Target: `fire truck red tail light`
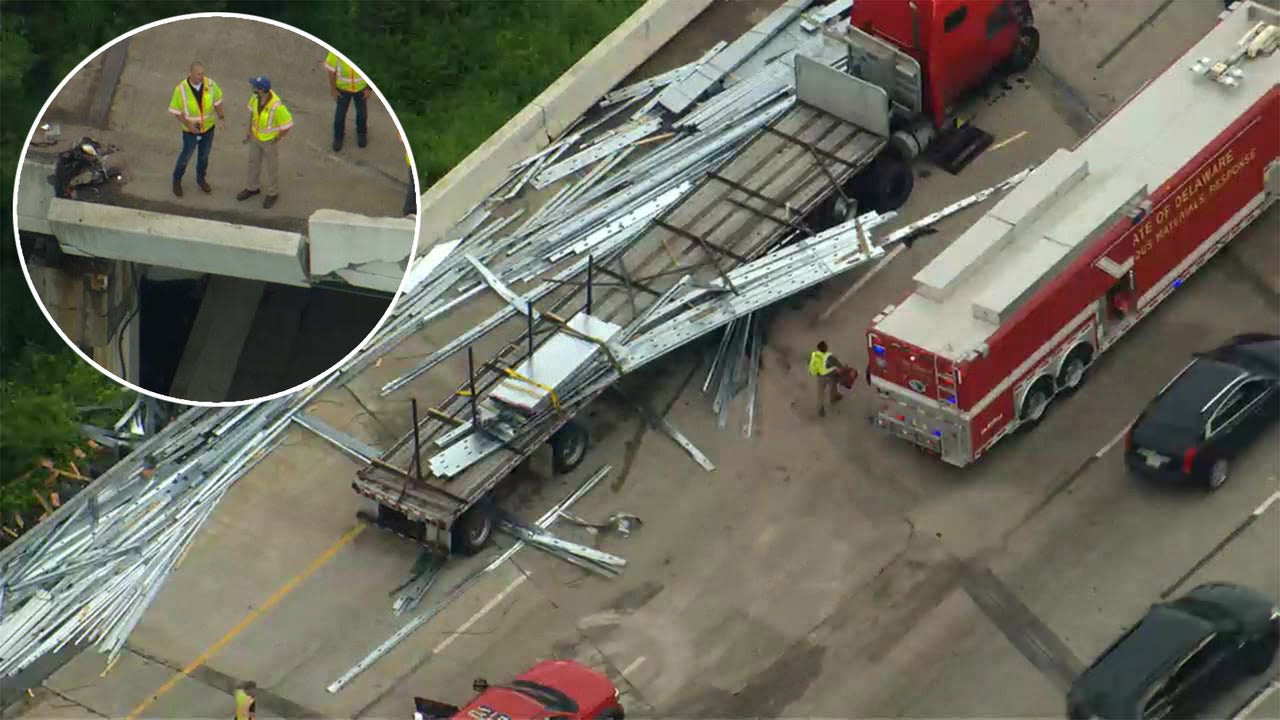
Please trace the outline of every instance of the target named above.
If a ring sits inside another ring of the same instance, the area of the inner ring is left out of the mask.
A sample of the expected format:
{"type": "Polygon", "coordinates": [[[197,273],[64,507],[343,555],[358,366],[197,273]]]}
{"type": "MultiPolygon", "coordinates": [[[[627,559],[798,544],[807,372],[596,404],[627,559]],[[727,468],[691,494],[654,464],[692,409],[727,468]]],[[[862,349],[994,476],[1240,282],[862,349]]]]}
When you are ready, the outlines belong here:
{"type": "Polygon", "coordinates": [[[905,416],[903,415],[896,415],[896,420],[900,422],[905,421],[905,416]]]}
{"type": "Polygon", "coordinates": [[[1181,469],[1183,474],[1190,474],[1192,470],[1193,465],[1197,450],[1193,447],[1186,450],[1183,455],[1181,469]]]}

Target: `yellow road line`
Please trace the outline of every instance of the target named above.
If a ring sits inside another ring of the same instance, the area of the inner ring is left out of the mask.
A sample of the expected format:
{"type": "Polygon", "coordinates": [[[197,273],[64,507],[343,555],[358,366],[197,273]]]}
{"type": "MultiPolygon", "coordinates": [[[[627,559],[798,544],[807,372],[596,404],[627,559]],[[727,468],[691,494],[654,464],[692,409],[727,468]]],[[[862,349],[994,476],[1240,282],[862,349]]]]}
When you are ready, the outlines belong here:
{"type": "Polygon", "coordinates": [[[1007,139],[995,144],[988,149],[992,150],[996,150],[1014,142],[1022,138],[1028,134],[1028,131],[1022,131],[1007,139]]]}
{"type": "Polygon", "coordinates": [[[248,612],[239,622],[208,648],[174,675],[128,714],[126,720],[135,720],[145,710],[162,696],[172,690],[179,682],[205,663],[254,622],[260,616],[272,608],[292,592],[296,587],[333,558],[340,549],[351,542],[365,529],[366,525],[362,523],[350,529],[315,559],[305,570],[291,578],[275,591],[265,602],[248,612]]]}

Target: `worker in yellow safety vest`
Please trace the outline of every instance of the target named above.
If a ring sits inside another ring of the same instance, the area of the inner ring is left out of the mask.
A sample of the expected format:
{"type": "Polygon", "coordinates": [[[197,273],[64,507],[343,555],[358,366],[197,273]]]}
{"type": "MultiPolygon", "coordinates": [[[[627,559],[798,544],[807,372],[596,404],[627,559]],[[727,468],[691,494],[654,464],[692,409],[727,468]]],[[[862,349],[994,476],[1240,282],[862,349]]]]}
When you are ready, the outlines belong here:
{"type": "Polygon", "coordinates": [[[843,398],[838,391],[838,376],[835,371],[842,366],[839,360],[831,354],[825,341],[820,341],[810,356],[808,369],[811,376],[815,378],[817,390],[817,401],[818,413],[819,417],[825,417],[828,400],[833,404],[843,398]]]}
{"type": "Polygon", "coordinates": [[[288,133],[293,125],[292,116],[280,98],[272,91],[270,80],[264,76],[258,76],[249,80],[254,92],[248,102],[250,121],[244,141],[250,145],[248,172],[248,179],[245,189],[236,195],[237,200],[245,200],[260,193],[260,188],[267,192],[262,207],[269,208],[275,205],[279,195],[278,178],[278,144],[288,133]],[[260,178],[265,165],[265,177],[260,185],[260,178]]]}
{"type": "Polygon", "coordinates": [[[236,688],[234,692],[235,709],[234,720],[256,720],[256,684],[252,681],[246,681],[236,688]]]}
{"type": "Polygon", "coordinates": [[[196,182],[203,192],[210,193],[212,189],[206,180],[209,158],[214,138],[216,120],[224,118],[221,89],[213,79],[206,76],[203,65],[197,61],[189,66],[189,75],[175,86],[169,106],[169,111],[182,125],[182,147],[173,171],[172,190],[175,196],[182,197],[183,191],[181,183],[193,151],[197,154],[196,171],[196,182]]]}
{"type": "Polygon", "coordinates": [[[334,52],[328,52],[324,62],[324,67],[328,76],[331,96],[335,99],[335,106],[333,136],[333,149],[336,153],[342,149],[345,132],[345,121],[349,105],[354,101],[355,107],[355,119],[358,147],[363,148],[367,146],[367,100],[370,90],[366,82],[349,63],[338,57],[334,52]]]}

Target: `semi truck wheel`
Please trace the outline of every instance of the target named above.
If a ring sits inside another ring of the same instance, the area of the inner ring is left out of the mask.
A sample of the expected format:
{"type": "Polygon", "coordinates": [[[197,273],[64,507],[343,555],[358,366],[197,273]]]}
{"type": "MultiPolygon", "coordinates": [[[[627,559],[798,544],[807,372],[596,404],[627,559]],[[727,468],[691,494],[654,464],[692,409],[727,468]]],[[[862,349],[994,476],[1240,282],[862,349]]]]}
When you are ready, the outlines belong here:
{"type": "Polygon", "coordinates": [[[625,712],[621,705],[616,705],[605,710],[598,716],[597,720],[625,720],[625,712]]]}
{"type": "Polygon", "coordinates": [[[1011,53],[1006,62],[1007,72],[1017,73],[1026,71],[1032,64],[1037,56],[1040,43],[1040,37],[1037,29],[1030,26],[1025,26],[1019,29],[1018,43],[1011,53]]]}
{"type": "Polygon", "coordinates": [[[568,474],[578,467],[585,457],[589,443],[589,436],[585,428],[579,424],[571,421],[567,423],[551,437],[553,469],[557,474],[568,474]]]}
{"type": "Polygon", "coordinates": [[[467,556],[474,555],[487,546],[492,538],[495,520],[496,509],[491,499],[485,498],[474,505],[461,516],[451,529],[451,549],[456,554],[467,556]]]}

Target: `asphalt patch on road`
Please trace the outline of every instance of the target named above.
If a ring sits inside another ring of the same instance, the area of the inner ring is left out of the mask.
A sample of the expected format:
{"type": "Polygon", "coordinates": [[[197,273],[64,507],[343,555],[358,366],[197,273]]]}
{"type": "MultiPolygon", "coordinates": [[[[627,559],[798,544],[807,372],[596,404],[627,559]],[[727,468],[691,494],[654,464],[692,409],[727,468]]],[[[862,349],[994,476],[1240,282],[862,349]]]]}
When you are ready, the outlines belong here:
{"type": "Polygon", "coordinates": [[[1078,136],[1083,137],[1102,121],[1092,112],[1079,92],[1040,60],[1037,59],[1028,74],[1034,80],[1037,75],[1043,76],[1050,91],[1050,101],[1055,110],[1078,136]]]}
{"type": "Polygon", "coordinates": [[[608,605],[610,607],[623,612],[633,612],[644,607],[662,592],[666,588],[663,584],[650,580],[623,592],[608,605]]]}
{"type": "Polygon", "coordinates": [[[738,689],[731,691],[712,688],[701,691],[698,696],[674,706],[682,708],[680,715],[689,718],[780,718],[787,707],[804,696],[810,686],[820,675],[828,649],[803,640],[777,657],[773,663],[754,675],[738,689]]]}
{"type": "Polygon", "coordinates": [[[1055,633],[1018,598],[1015,592],[988,568],[966,562],[961,565],[960,583],[971,599],[1027,660],[1065,693],[1084,665],[1055,633]]]}
{"type": "Polygon", "coordinates": [[[1248,287],[1253,290],[1268,308],[1273,311],[1280,311],[1280,295],[1258,271],[1256,267],[1246,262],[1233,247],[1227,246],[1221,250],[1219,254],[1225,260],[1225,264],[1229,272],[1243,280],[1248,287]]]}

